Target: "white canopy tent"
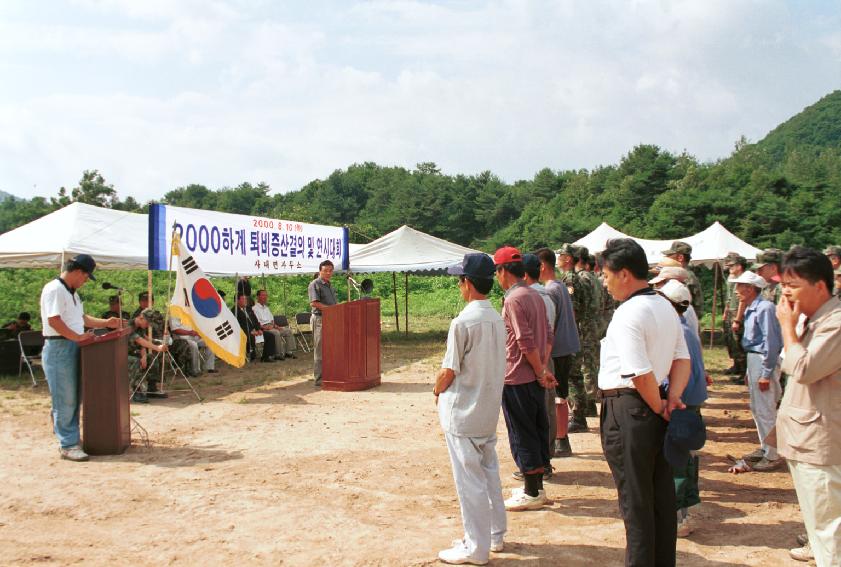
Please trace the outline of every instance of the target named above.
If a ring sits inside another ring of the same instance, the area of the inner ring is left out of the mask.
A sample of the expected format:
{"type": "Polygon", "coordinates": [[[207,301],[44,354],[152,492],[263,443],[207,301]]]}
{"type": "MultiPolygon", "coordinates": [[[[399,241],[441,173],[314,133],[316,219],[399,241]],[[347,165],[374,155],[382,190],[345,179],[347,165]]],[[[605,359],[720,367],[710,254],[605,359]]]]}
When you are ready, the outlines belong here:
{"type": "Polygon", "coordinates": [[[591,253],[604,250],[607,241],[613,238],[631,238],[641,245],[646,253],[649,264],[655,264],[663,258],[662,252],[670,247],[673,241],[680,240],[685,242],[692,246],[692,265],[702,264],[710,267],[716,262],[724,258],[729,252],[736,252],[751,261],[761,251],[737,237],[717,221],[703,231],[691,236],[666,240],[656,240],[635,238],[617,230],[606,223],[600,225],[590,233],[575,242],[575,244],[586,246],[591,253]]]}
{"type": "Polygon", "coordinates": [[[350,271],[356,273],[391,272],[394,292],[395,320],[398,331],[399,322],[396,272],[404,273],[404,328],[408,334],[408,273],[419,273],[429,275],[443,272],[448,266],[461,262],[465,254],[478,251],[449,242],[404,225],[394,231],[359,248],[351,244],[350,255],[350,271]]]}
{"type": "Polygon", "coordinates": [[[0,267],[19,268],[58,268],[63,260],[81,253],[93,255],[99,268],[124,269],[148,269],[148,215],[101,208],[76,202],[15,229],[0,235],[0,267]]]}

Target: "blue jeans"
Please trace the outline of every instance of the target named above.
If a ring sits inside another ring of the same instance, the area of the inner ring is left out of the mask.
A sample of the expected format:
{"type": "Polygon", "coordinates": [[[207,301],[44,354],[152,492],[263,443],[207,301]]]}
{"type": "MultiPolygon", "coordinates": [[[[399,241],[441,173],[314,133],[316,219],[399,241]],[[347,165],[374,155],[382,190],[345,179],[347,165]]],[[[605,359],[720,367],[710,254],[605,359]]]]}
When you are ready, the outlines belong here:
{"type": "Polygon", "coordinates": [[[51,396],[54,431],[62,448],[67,448],[79,444],[80,440],[79,418],[80,414],[79,347],[75,342],[68,340],[47,340],[42,353],[42,361],[51,396]]]}

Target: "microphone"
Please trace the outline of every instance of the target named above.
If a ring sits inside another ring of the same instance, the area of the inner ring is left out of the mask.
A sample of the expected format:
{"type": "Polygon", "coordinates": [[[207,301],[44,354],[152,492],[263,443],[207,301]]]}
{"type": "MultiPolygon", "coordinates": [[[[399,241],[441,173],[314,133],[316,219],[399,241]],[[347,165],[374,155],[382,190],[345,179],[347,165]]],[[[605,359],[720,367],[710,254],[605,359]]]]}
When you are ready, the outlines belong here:
{"type": "Polygon", "coordinates": [[[112,290],[123,291],[123,289],[108,282],[103,282],[101,285],[102,289],[108,290],[112,290]]]}

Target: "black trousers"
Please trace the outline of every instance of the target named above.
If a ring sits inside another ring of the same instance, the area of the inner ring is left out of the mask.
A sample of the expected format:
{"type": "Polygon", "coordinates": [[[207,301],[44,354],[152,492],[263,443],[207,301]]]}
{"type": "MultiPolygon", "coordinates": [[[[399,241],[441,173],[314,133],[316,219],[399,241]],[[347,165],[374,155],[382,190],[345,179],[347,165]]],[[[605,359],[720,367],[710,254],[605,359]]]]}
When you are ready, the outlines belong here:
{"type": "Polygon", "coordinates": [[[602,447],[618,491],[619,505],[625,526],[626,536],[625,565],[629,567],[674,567],[676,559],[676,529],[675,492],[672,470],[663,455],[663,445],[667,423],[649,407],[636,392],[604,398],[600,418],[602,447]]]}
{"type": "Polygon", "coordinates": [[[519,469],[523,473],[543,468],[545,464],[550,462],[548,432],[549,426],[546,411],[546,389],[536,381],[524,384],[503,386],[502,409],[508,433],[510,449],[514,460],[519,469]]]}
{"type": "Polygon", "coordinates": [[[557,396],[565,400],[569,397],[569,379],[572,367],[573,354],[560,357],[553,357],[554,374],[558,384],[555,388],[557,396]]]}

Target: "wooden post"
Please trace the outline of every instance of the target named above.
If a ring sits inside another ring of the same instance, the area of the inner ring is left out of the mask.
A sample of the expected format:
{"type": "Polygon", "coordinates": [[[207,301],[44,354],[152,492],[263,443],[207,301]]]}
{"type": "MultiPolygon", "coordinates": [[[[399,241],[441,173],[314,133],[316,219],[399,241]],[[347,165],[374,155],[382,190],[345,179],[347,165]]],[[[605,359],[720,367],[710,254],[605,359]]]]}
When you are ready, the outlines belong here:
{"type": "Polygon", "coordinates": [[[404,288],[405,298],[404,321],[404,325],[405,333],[408,337],[409,314],[408,305],[409,283],[407,271],[404,275],[404,288]]]}
{"type": "Polygon", "coordinates": [[[287,299],[287,278],[283,277],[283,314],[287,316],[288,317],[289,316],[288,312],[287,299]]]}
{"type": "Polygon", "coordinates": [[[713,268],[714,274],[714,284],[712,308],[712,313],[710,335],[709,348],[713,347],[715,328],[716,330],[716,319],[717,299],[718,289],[719,269],[720,269],[718,260],[716,261],[713,268]]]}
{"type": "Polygon", "coordinates": [[[396,272],[392,272],[393,286],[393,291],[395,314],[396,329],[399,333],[399,317],[398,308],[397,287],[396,272]]]}

